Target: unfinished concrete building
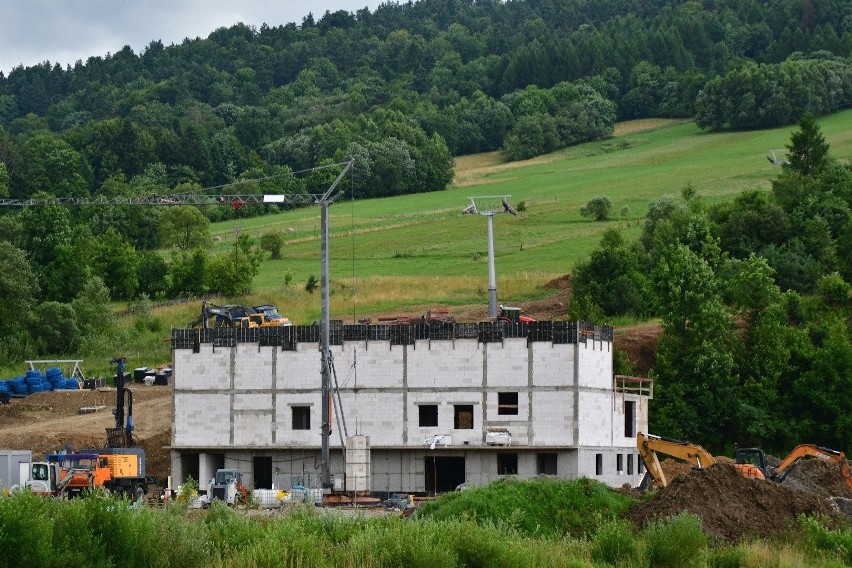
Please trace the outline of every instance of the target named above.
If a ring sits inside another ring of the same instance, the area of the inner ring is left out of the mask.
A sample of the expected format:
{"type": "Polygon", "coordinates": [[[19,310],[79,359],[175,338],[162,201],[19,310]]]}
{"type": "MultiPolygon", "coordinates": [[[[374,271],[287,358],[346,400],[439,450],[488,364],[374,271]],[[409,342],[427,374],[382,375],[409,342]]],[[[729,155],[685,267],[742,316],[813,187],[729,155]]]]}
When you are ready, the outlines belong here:
{"type": "MultiPolygon", "coordinates": [[[[635,443],[636,431],[647,431],[648,400],[653,397],[650,381],[613,376],[613,328],[577,322],[541,322],[513,325],[489,322],[476,324],[412,325],[337,325],[330,331],[336,383],[329,464],[335,489],[347,491],[437,493],[453,490],[461,484],[480,485],[507,475],[522,480],[544,475],[567,479],[586,477],[614,486],[638,484],[643,474],[635,443]]],[[[173,482],[213,477],[217,468],[241,468],[251,488],[318,486],[321,449],[321,363],[318,325],[277,328],[173,330],[174,419],[171,444],[173,482]]]]}

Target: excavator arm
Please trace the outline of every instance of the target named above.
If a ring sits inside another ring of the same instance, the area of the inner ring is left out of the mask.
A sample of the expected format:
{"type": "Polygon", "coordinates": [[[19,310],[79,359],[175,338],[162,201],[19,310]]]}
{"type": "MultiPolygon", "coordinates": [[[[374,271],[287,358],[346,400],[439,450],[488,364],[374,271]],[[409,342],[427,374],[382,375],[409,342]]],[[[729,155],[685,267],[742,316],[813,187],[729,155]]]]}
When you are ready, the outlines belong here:
{"type": "Polygon", "coordinates": [[[709,452],[699,445],[683,441],[646,434],[640,432],[637,436],[637,449],[655,486],[662,488],[669,485],[656,454],[660,453],[681,459],[692,464],[694,469],[700,470],[716,463],[715,459],[709,452]]]}
{"type": "Polygon", "coordinates": [[[806,457],[813,457],[830,463],[834,463],[839,465],[842,474],[848,486],[852,491],[852,474],[844,453],[839,451],[829,449],[810,444],[802,444],[793,449],[790,454],[775,468],[771,471],[770,478],[778,482],[782,482],[798,463],[802,459],[806,457]]]}

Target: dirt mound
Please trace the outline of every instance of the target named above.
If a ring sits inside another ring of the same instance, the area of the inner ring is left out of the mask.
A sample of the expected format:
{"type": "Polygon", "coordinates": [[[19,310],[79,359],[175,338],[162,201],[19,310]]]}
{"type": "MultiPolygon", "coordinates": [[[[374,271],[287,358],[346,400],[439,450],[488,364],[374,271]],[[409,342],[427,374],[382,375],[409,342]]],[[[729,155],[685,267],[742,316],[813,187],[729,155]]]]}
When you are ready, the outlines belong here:
{"type": "Polygon", "coordinates": [[[652,499],[635,506],[624,516],[639,527],[644,527],[655,518],[664,518],[684,512],[689,512],[699,516],[705,531],[713,537],[728,541],[738,541],[752,536],[764,537],[787,530],[800,514],[834,517],[838,515],[837,508],[818,493],[793,489],[784,485],[762,480],[743,478],[730,463],[718,463],[699,473],[677,476],[671,479],[668,487],[659,490],[652,499]]]}

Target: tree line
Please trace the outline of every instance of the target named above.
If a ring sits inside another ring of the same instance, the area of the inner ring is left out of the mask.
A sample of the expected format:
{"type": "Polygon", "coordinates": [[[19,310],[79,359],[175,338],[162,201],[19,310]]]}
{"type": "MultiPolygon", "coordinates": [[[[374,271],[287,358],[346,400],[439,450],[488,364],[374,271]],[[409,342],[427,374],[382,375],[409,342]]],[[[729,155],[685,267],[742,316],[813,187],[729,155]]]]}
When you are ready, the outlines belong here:
{"type": "Polygon", "coordinates": [[[707,207],[690,187],[683,188],[680,198],[664,197],[652,203],[639,240],[627,243],[616,230],[608,230],[599,247],[574,271],[572,316],[597,320],[620,315],[661,318],[663,331],[652,372],[658,386],[650,418],[652,432],[694,441],[717,451],[731,452],[731,444],[757,445],[782,454],[798,443],[809,442],[840,449],[852,448],[852,299],[852,167],[830,158],[829,147],[812,115],[804,115],[788,146],[790,163],[772,183],[772,192],[746,191],[730,203],[707,207]]]}
{"type": "Polygon", "coordinates": [[[525,2],[422,0],[380,5],[376,10],[338,11],[283,25],[254,27],[238,24],[170,47],[154,40],[138,55],[128,46],[113,54],[94,56],[65,68],[49,62],[0,74],[0,159],[6,166],[11,197],[28,197],[42,190],[65,197],[133,190],[131,181],[156,163],[165,167],[167,189],[186,184],[205,187],[265,176],[283,168],[298,171],[354,155],[368,174],[355,181],[360,196],[381,196],[443,189],[452,179],[452,155],[502,149],[508,159],[519,159],[610,134],[612,120],[629,118],[696,115],[709,127],[748,128],[796,121],[802,109],[818,114],[848,105],[848,58],[852,51],[852,12],[843,0],[691,1],[678,0],[632,1],[529,0],[525,2]],[[839,58],[820,76],[835,98],[812,105],[799,104],[794,93],[774,85],[799,84],[798,77],[778,78],[809,66],[828,67],[827,58],[839,58]],[[750,89],[764,91],[733,107],[725,102],[750,89]],[[816,52],[824,62],[810,62],[816,52]]]}

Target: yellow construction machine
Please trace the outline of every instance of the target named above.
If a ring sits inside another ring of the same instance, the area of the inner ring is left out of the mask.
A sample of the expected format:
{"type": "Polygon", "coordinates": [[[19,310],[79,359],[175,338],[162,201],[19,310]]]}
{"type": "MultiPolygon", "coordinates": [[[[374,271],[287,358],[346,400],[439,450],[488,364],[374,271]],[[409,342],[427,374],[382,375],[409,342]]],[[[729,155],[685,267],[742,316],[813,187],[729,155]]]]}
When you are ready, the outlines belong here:
{"type": "Polygon", "coordinates": [[[647,434],[639,432],[637,436],[637,448],[646,468],[646,474],[639,486],[640,489],[647,489],[650,483],[659,488],[667,487],[668,483],[657,455],[659,453],[681,459],[692,464],[694,469],[699,471],[716,463],[715,458],[705,449],[699,445],[684,441],[647,434]]]}
{"type": "Polygon", "coordinates": [[[772,468],[767,465],[764,452],[758,448],[737,448],[735,452],[735,460],[738,471],[745,476],[763,479],[769,479],[780,483],[790,474],[798,463],[804,458],[811,457],[838,465],[847,485],[852,491],[852,474],[844,453],[839,451],[817,446],[812,444],[801,444],[792,450],[777,467],[772,468]]]}

